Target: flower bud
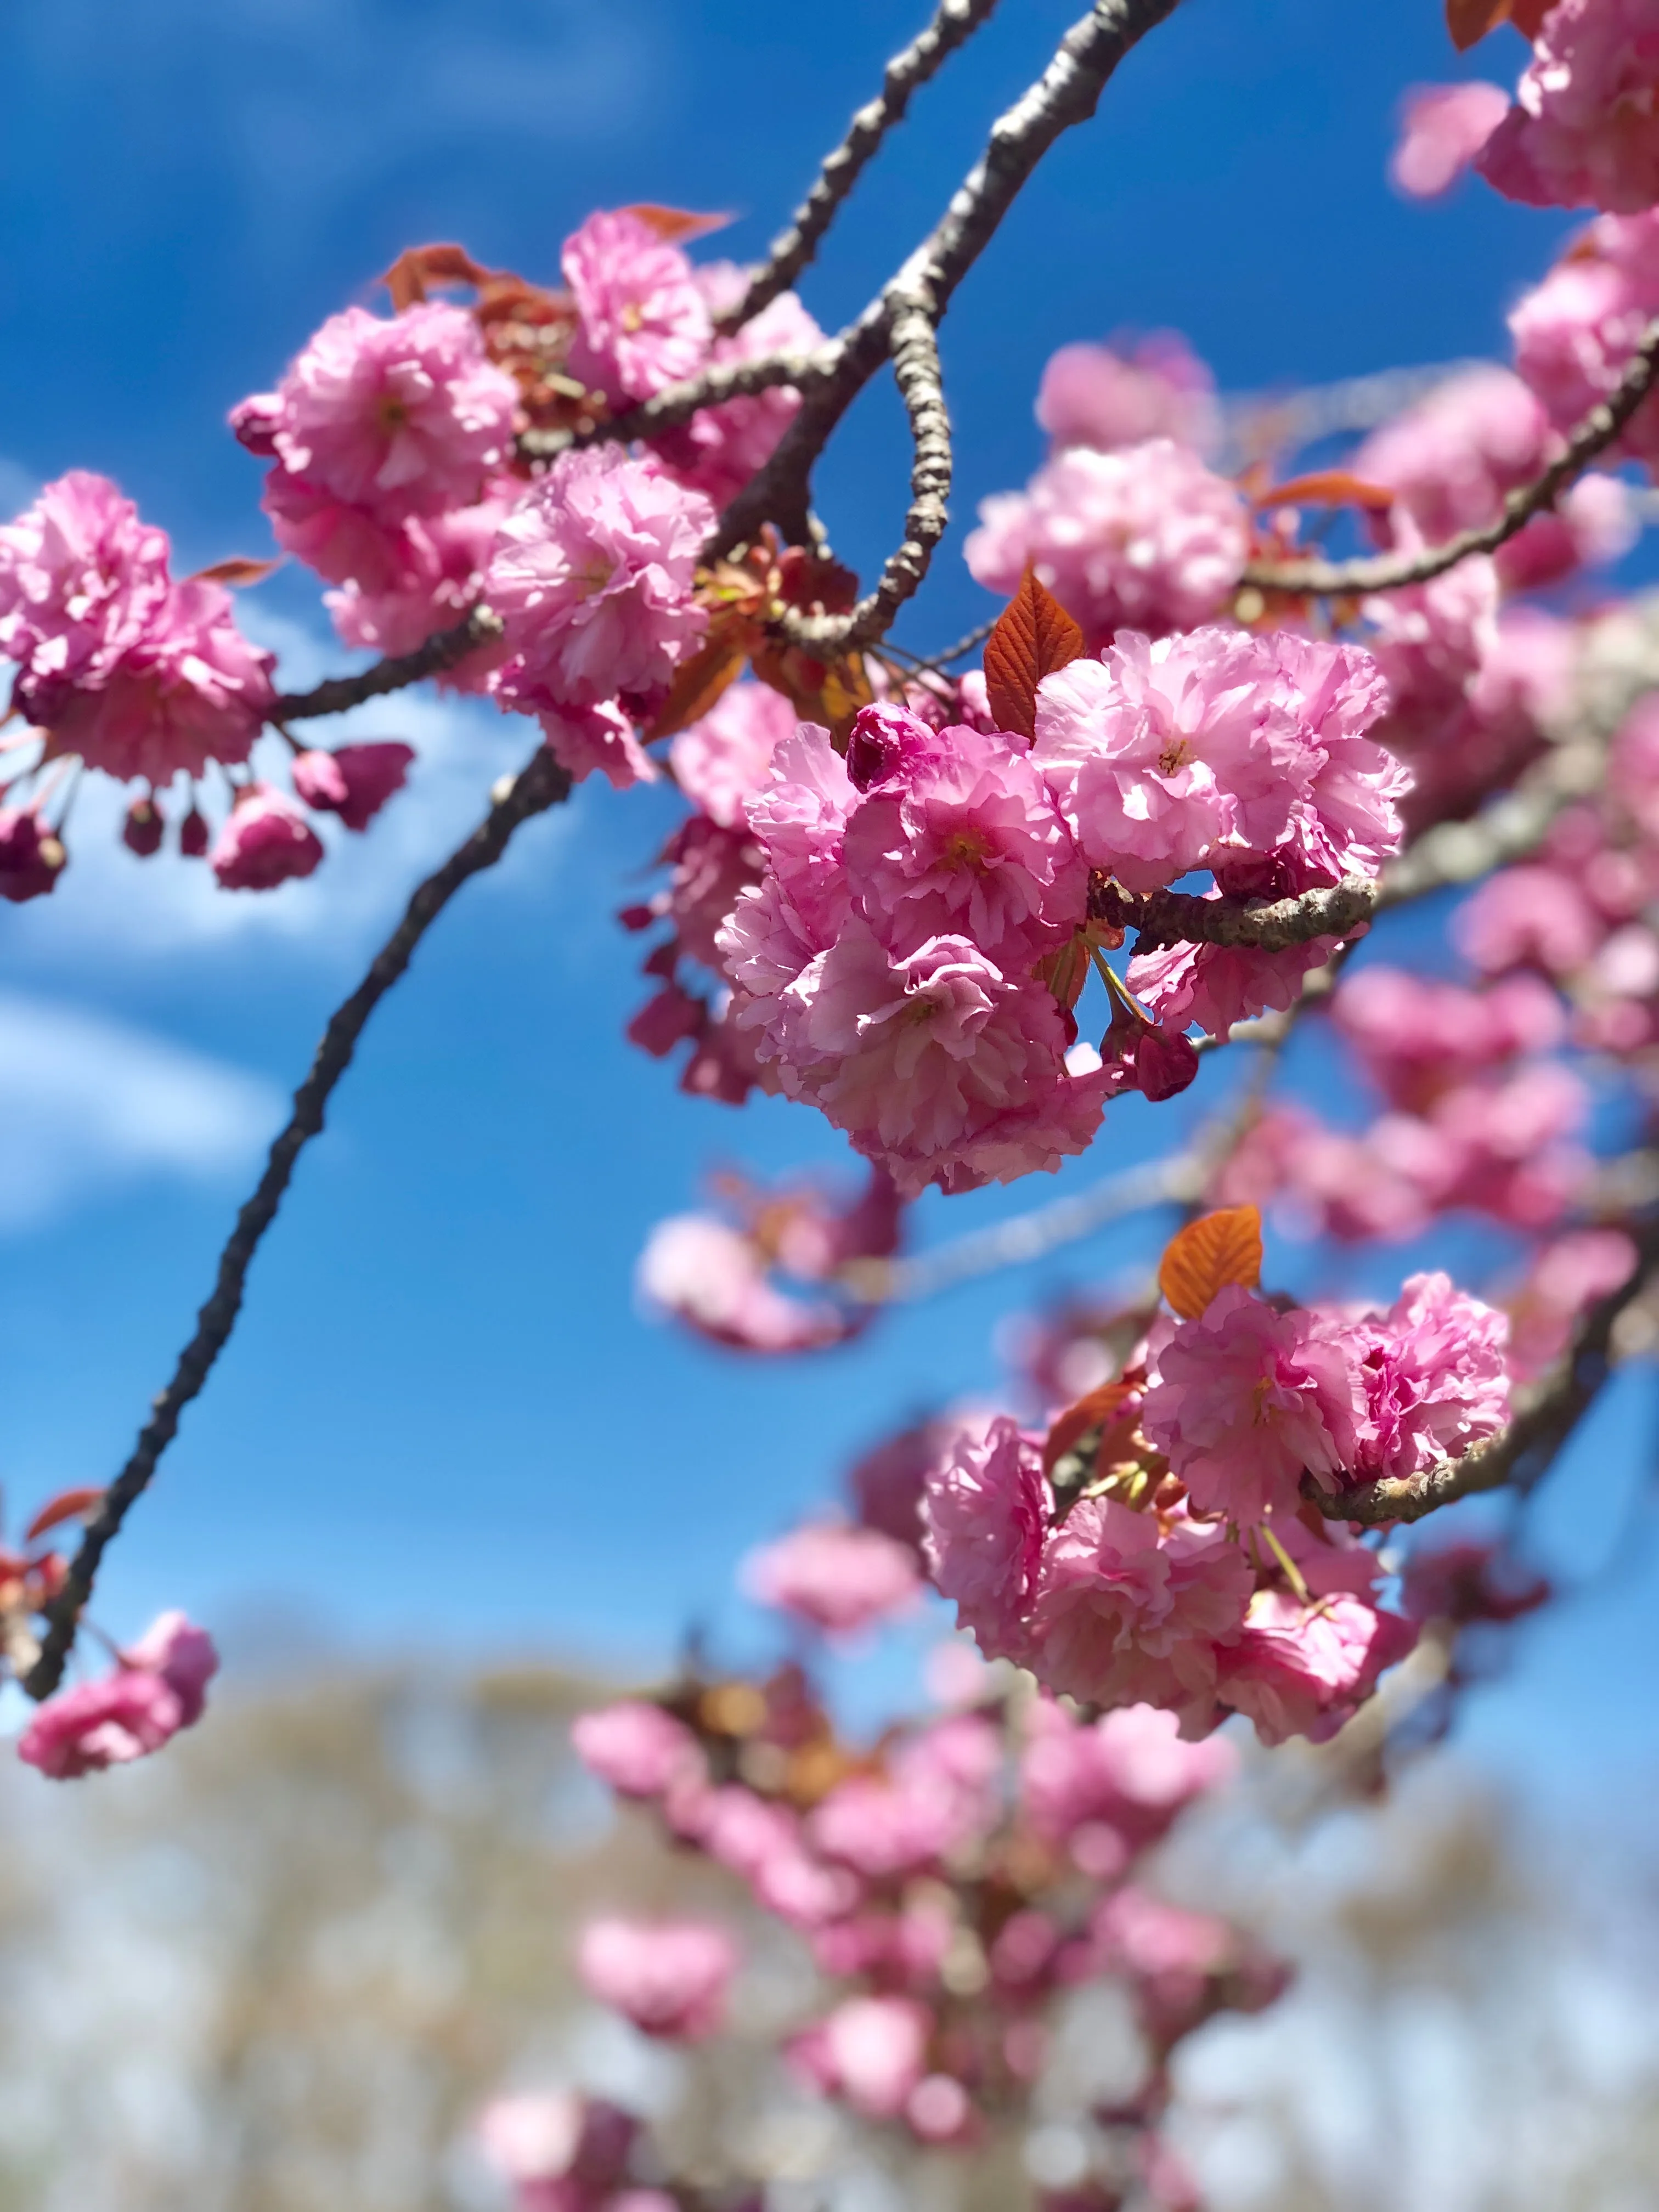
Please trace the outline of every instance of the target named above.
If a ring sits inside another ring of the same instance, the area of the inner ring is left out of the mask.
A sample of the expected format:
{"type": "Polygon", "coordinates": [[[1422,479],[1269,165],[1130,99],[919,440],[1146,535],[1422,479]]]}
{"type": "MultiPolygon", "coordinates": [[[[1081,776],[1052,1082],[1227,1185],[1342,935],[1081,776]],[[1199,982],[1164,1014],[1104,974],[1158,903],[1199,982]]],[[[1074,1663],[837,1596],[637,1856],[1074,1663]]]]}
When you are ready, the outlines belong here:
{"type": "Polygon", "coordinates": [[[140,797],[133,800],[127,811],[122,831],[122,842],[141,859],[152,856],[160,849],[165,829],[164,818],[153,798],[140,797]]]}

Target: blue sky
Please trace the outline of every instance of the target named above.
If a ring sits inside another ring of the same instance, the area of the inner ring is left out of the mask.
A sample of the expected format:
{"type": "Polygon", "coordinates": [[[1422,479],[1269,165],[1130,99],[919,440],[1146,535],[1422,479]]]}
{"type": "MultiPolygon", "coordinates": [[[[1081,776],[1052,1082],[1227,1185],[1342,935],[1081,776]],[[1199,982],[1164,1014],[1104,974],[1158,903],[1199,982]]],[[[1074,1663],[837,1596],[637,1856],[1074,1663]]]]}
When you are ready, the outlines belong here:
{"type": "MultiPolygon", "coordinates": [[[[353,1642],[660,1655],[690,1617],[744,1622],[726,1594],[736,1555],[830,1490],[844,1455],[908,1411],[992,1382],[994,1318],[1030,1292],[1145,1262],[1154,1223],[899,1316],[854,1350],[806,1365],[743,1365],[649,1326],[633,1311],[629,1276],[643,1236],[721,1158],[777,1168],[845,1156],[805,1112],[701,1105],[622,1041],[638,948],[613,922],[673,812],[662,795],[585,789],[446,916],[372,1030],[260,1260],[238,1338],[107,1569],[98,1614],[121,1634],[164,1601],[219,1620],[275,1606],[353,1642]]],[[[736,0],[10,0],[0,33],[8,109],[0,173],[11,265],[0,313],[0,493],[82,465],[111,472],[175,536],[181,567],[266,547],[255,467],[228,436],[222,416],[409,242],[455,237],[488,262],[550,276],[562,239],[591,207],[645,198],[733,211],[725,251],[759,251],[922,8],[848,0],[831,12],[736,0]]],[[[53,900],[0,915],[1,1336],[8,1358],[5,1486],[15,1501],[112,1472],[184,1336],[252,1162],[324,1020],[422,866],[454,842],[529,732],[487,709],[407,697],[362,711],[354,734],[410,738],[422,752],[413,788],[313,880],[261,900],[219,895],[172,860],[141,866],[113,846],[114,811],[90,790],[76,810],[71,870],[53,900]]],[[[1359,10],[1310,0],[1192,0],[1121,71],[1094,125],[1064,141],[962,291],[944,332],[947,387],[959,427],[957,525],[985,493],[1022,481],[1039,456],[1030,398],[1053,346],[1124,325],[1181,327],[1235,392],[1503,350],[1504,306],[1547,262],[1566,225],[1471,188],[1430,210],[1399,203],[1383,180],[1396,101],[1409,82],[1516,68],[1510,35],[1458,65],[1432,0],[1359,10]]],[[[1077,1],[1018,0],[919,100],[803,289],[826,325],[856,309],[935,216],[998,109],[1036,73],[1077,1]]],[[[1611,1760],[1576,1724],[1587,1686],[1653,1661],[1653,1575],[1630,1567],[1534,1638],[1537,1660],[1477,1724],[1513,1750],[1535,1725],[1564,1757],[1611,1760]]],[[[837,550],[868,572],[888,549],[902,509],[903,460],[890,393],[869,393],[820,480],[837,550]]],[[[949,1235],[1174,1141],[1201,1102],[1116,1113],[1101,1145],[1060,1181],[929,1208],[924,1233],[949,1235]]],[[[288,571],[242,604],[295,682],[346,664],[303,577],[288,571]]],[[[1645,1474],[1644,1406],[1632,1385],[1544,1514],[1570,1551],[1605,1466],[1645,1474]]],[[[988,611],[959,562],[960,530],[900,634],[936,646],[988,611]]],[[[1322,1261],[1283,1253],[1279,1276],[1311,1282],[1322,1261]]]]}

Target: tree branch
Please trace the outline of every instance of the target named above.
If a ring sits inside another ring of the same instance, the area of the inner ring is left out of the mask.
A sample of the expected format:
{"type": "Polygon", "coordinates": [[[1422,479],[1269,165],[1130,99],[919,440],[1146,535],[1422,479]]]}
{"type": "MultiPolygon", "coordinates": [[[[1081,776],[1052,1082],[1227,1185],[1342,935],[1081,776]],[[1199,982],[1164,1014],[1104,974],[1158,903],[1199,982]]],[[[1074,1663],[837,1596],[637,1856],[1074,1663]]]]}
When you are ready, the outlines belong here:
{"type": "Polygon", "coordinates": [[[351,1062],[358,1039],[379,1001],[403,975],[422,936],[467,879],[498,861],[520,824],[569,797],[572,779],[545,746],[539,746],[522,771],[497,789],[489,814],[462,845],[413,893],[401,921],[374,958],[362,982],[330,1018],[308,1074],[295,1094],[292,1116],[270,1146],[266,1166],[220,1256],[215,1290],[198,1314],[198,1325],[132,1453],[87,1526],[61,1591],[43,1611],[46,1625],[40,1651],[22,1686],[38,1700],[57,1687],[101,1559],[176,1434],[183,1408],[200,1392],[236,1324],[250,1264],[276,1213],[302,1147],[322,1130],[327,1100],[351,1062]]]}
{"type": "Polygon", "coordinates": [[[945,60],[991,16],[997,0],[943,0],[928,27],[886,66],[881,93],[854,114],[845,139],[824,160],[817,179],[787,228],[774,240],[765,261],[752,269],[744,298],[716,319],[716,328],[725,333],[739,329],[789,288],[814,257],[818,244],[884,138],[904,117],[911,94],[935,74],[945,60]]]}
{"type": "Polygon", "coordinates": [[[1659,372],[1659,319],[1650,323],[1613,391],[1572,430],[1560,455],[1532,483],[1508,494],[1498,518],[1492,524],[1463,532],[1436,546],[1332,562],[1315,559],[1253,563],[1245,568],[1242,582],[1262,589],[1319,596],[1371,592],[1430,581],[1474,554],[1494,552],[1540,514],[1553,507],[1558,497],[1592,459],[1613,442],[1652,388],[1659,372]]]}
{"type": "Polygon", "coordinates": [[[743,361],[711,364],[696,376],[668,386],[648,400],[580,430],[573,428],[528,429],[516,441],[518,453],[530,459],[550,460],[563,452],[603,442],[624,442],[656,434],[684,423],[705,407],[784,386],[808,392],[834,373],[839,356],[835,342],[806,353],[780,352],[743,361]]]}
{"type": "Polygon", "coordinates": [[[479,647],[500,638],[503,625],[486,606],[478,605],[453,628],[435,634],[410,653],[385,659],[356,676],[328,678],[307,693],[279,695],[273,702],[267,718],[275,723],[331,715],[345,711],[371,698],[403,689],[451,668],[479,647]]]}
{"type": "Polygon", "coordinates": [[[1381,1480],[1333,1496],[1320,1490],[1312,1477],[1304,1477],[1303,1492],[1327,1519],[1371,1526],[1414,1522],[1460,1498],[1510,1485],[1528,1491],[1540,1479],[1608,1378],[1613,1337],[1620,1317],[1648,1287],[1659,1264],[1659,1216],[1651,1216],[1632,1227],[1640,1257],[1629,1281],[1598,1301],[1581,1321],[1567,1352],[1539,1382],[1517,1395],[1516,1413],[1506,1431],[1465,1453],[1413,1476],[1381,1480]]]}

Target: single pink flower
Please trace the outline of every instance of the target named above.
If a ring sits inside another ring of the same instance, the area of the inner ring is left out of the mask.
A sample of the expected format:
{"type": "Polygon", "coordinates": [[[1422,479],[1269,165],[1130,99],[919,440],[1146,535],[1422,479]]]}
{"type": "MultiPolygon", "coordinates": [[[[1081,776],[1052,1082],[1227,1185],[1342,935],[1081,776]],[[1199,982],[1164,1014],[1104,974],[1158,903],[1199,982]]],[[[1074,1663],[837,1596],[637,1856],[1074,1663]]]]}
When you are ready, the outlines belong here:
{"type": "Polygon", "coordinates": [[[1416,1626],[1355,1595],[1340,1594],[1306,1606],[1287,1591],[1261,1590],[1252,1599],[1243,1632],[1219,1653],[1218,1695],[1223,1702],[1252,1718],[1262,1742],[1274,1746],[1298,1735],[1318,1743],[1328,1740],[1374,1692],[1381,1673],[1407,1656],[1417,1641],[1416,1626]]]}
{"type": "Polygon", "coordinates": [[[578,1717],[571,1728],[572,1745],[586,1766],[621,1796],[645,1800],[662,1796],[677,1783],[703,1771],[703,1754],[694,1734],[684,1723],[654,1703],[629,1698],[578,1717]]]}
{"type": "Polygon", "coordinates": [[[1355,1469],[1368,1477],[1410,1475],[1462,1452],[1502,1429],[1508,1419],[1510,1391],[1505,1358],[1509,1335],[1508,1316],[1456,1288],[1443,1272],[1411,1277],[1389,1315],[1357,1324],[1363,1343],[1366,1411],[1360,1427],[1355,1469]]]}
{"type": "Polygon", "coordinates": [[[1210,453],[1219,441],[1221,422],[1212,374],[1177,332],[1158,331],[1128,347],[1082,342],[1061,347],[1045,365],[1036,409],[1037,421],[1058,447],[1085,446],[1103,452],[1137,446],[1152,438],[1169,438],[1200,453],[1210,453]]]}
{"type": "Polygon", "coordinates": [[[155,1753],[181,1729],[198,1721],[204,1708],[206,1685],[218,1668],[218,1656],[210,1638],[177,1611],[160,1615],[137,1644],[121,1655],[116,1669],[106,1678],[57,1693],[42,1703],[19,1739],[18,1756],[52,1778],[73,1778],[155,1753]]]}
{"type": "MultiPolygon", "coordinates": [[[[1659,305],[1659,210],[1650,208],[1638,214],[1601,216],[1575,240],[1540,284],[1522,297],[1509,317],[1517,371],[1545,405],[1558,431],[1568,432],[1614,388],[1659,305]]],[[[1659,412],[1649,400],[1638,409],[1611,453],[1632,455],[1651,465],[1659,455],[1659,412]]]]}
{"type": "Polygon", "coordinates": [[[1213,1737],[1195,1744],[1181,1740],[1176,1715],[1149,1705],[1122,1707],[1088,1723],[1077,1722],[1053,1701],[1045,1700],[1033,1708],[1020,1767],[1020,1802],[1036,1833],[1053,1842],[1066,1842],[1085,1824],[1105,1823],[1138,1850],[1159,1840],[1187,1803],[1231,1778],[1237,1762],[1232,1745],[1213,1737]]]}
{"type": "Polygon", "coordinates": [[[577,782],[595,772],[602,774],[616,790],[659,780],[659,770],[638,738],[633,718],[617,700],[608,700],[591,705],[541,708],[538,716],[549,749],[577,782]]]}
{"type": "Polygon", "coordinates": [[[478,500],[486,476],[510,459],[517,397],[514,380],[489,361],[476,319],[454,305],[427,301],[412,306],[387,321],[354,307],[328,319],[295,361],[275,392],[246,403],[232,416],[234,428],[252,450],[274,456],[279,473],[304,483],[323,497],[358,509],[382,525],[465,507],[478,500]]]}
{"type": "Polygon", "coordinates": [[[1506,198],[1540,206],[1591,205],[1630,214],[1650,208],[1659,197],[1659,8],[1653,0],[1558,0],[1543,22],[1512,106],[1486,143],[1477,163],[1482,173],[1506,198]]]}
{"type": "Polygon", "coordinates": [[[504,623],[507,658],[492,681],[502,703],[526,713],[593,706],[617,699],[647,712],[666,690],[676,667],[700,640],[708,618],[691,599],[694,573],[701,546],[714,523],[713,510],[702,495],[675,484],[654,463],[596,448],[562,454],[503,521],[484,578],[484,599],[504,623]]]}
{"type": "MultiPolygon", "coordinates": [[[[410,519],[370,540],[356,523],[330,529],[314,514],[308,520],[302,551],[297,538],[289,548],[321,573],[333,574],[345,587],[324,595],[337,631],[345,643],[388,657],[412,652],[433,635],[458,624],[479,599],[483,573],[501,524],[523,487],[511,478],[500,481],[487,498],[445,514],[410,519]],[[365,544],[370,548],[367,563],[358,566],[365,544]]],[[[488,643],[444,671],[439,681],[458,690],[478,690],[500,654],[488,643]]]]}
{"type": "Polygon", "coordinates": [[[809,1524],[750,1553],[742,1570],[743,1587],[757,1601],[792,1613],[829,1633],[845,1636],[913,1608],[919,1586],[913,1550],[874,1529],[830,1522],[809,1524]]]}
{"type": "Polygon", "coordinates": [[[848,1314],[831,1299],[805,1299],[787,1294],[770,1282],[764,1256],[744,1232],[709,1216],[690,1214],[670,1217],[654,1227],[639,1261],[636,1280],[644,1300],[683,1322],[702,1335],[734,1349],[774,1353],[821,1348],[841,1340],[848,1334],[848,1314]]]}
{"type": "Polygon", "coordinates": [[[210,856],[210,864],[221,886],[231,890],[269,890],[292,878],[308,877],[324,859],[324,847],[303,816],[282,793],[263,783],[252,783],[240,790],[232,813],[222,829],[210,856]]]}
{"type": "Polygon", "coordinates": [[[1330,1487],[1353,1464],[1357,1425],[1365,1407],[1356,1352],[1340,1326],[1304,1308],[1281,1313],[1250,1291],[1235,1285],[1220,1291],[1199,1320],[1177,1322],[1158,1354],[1158,1373],[1145,1398],[1141,1425],[1147,1437],[1165,1455],[1200,1511],[1223,1513],[1237,1522],[1253,1522],[1276,1510],[1290,1516],[1298,1508],[1300,1477],[1310,1472],[1330,1487]]]}
{"type": "Polygon", "coordinates": [[[1192,628],[1218,615],[1237,586],[1249,544],[1245,507],[1237,488],[1209,471],[1192,449],[1161,436],[1109,453],[1073,446],[1056,454],[1036,475],[1024,493],[1000,494],[981,503],[981,526],[967,540],[963,553],[975,580],[994,592],[1011,596],[1028,564],[1082,625],[1092,649],[1099,649],[1124,625],[1155,634],[1192,628]]]}
{"type": "Polygon", "coordinates": [[[1397,191],[1412,198],[1434,198],[1448,191],[1469,167],[1510,107],[1508,96],[1498,87],[1480,81],[1456,84],[1417,87],[1408,94],[1403,105],[1401,135],[1389,163],[1389,174],[1397,191]]]}
{"type": "Polygon", "coordinates": [[[1051,1502],[1042,1471],[1040,1443],[1005,1415],[966,1420],[944,1444],[925,1480],[923,1492],[924,1548],[932,1578],[942,1595],[957,1604],[958,1626],[971,1632],[988,1656],[1022,1657],[1027,1645],[1024,1618],[1038,1571],[1051,1502]]]}
{"type": "Polygon", "coordinates": [[[684,252],[657,234],[638,215],[625,210],[594,213],[564,242],[561,264],[575,306],[578,322],[568,354],[569,372],[617,405],[647,398],[664,387],[690,376],[706,360],[713,337],[709,310],[684,252]]]}
{"type": "Polygon", "coordinates": [[[394,793],[402,788],[416,753],[410,746],[397,742],[347,744],[333,751],[310,750],[295,757],[291,769],[296,793],[309,808],[337,813],[349,830],[361,832],[394,793]]]}
{"type": "Polygon", "coordinates": [[[166,1682],[179,1700],[182,1726],[194,1725],[204,1711],[206,1686],[220,1668],[217,1650],[209,1633],[193,1626],[182,1612],[173,1608],[158,1616],[139,1640],[122,1654],[127,1665],[152,1671],[166,1682]]]}
{"type": "Polygon", "coordinates": [[[620,2012],[646,2034],[670,2039],[697,2040],[710,2034],[721,2024],[728,1987],[738,1963],[736,1946],[724,1929],[703,1921],[634,1922],[611,1917],[592,1921],[582,1932],[578,1950],[578,1972],[589,1994],[620,2012]]]}

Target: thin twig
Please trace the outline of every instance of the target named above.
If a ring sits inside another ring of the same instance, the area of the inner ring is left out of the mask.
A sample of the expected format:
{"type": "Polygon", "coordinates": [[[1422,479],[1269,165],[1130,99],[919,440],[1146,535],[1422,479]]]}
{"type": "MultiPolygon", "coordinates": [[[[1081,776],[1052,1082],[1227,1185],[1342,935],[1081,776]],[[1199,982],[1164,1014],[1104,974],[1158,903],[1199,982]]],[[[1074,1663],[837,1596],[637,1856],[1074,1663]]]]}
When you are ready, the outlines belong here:
{"type": "Polygon", "coordinates": [[[266,1167],[221,1255],[215,1289],[198,1315],[198,1324],[131,1455],[88,1524],[61,1590],[44,1610],[46,1625],[40,1651],[22,1686],[38,1699],[57,1687],[104,1552],[146,1486],[177,1431],[183,1408],[199,1394],[233,1330],[243,1298],[247,1272],[261,1240],[275,1218],[301,1151],[323,1127],[327,1100],[350,1064],[358,1039],[378,1002],[402,975],[421,937],[464,883],[497,861],[520,823],[569,797],[572,779],[545,746],[539,746],[523,770],[500,787],[487,817],[449,859],[414,891],[401,921],[374,958],[362,982],[330,1018],[308,1074],[295,1094],[291,1118],[270,1146],[266,1167]]]}
{"type": "Polygon", "coordinates": [[[1473,555],[1494,552],[1540,514],[1553,508],[1559,495],[1595,457],[1613,443],[1649,394],[1659,373],[1659,319],[1650,323],[1612,393],[1593,408],[1571,432],[1560,455],[1531,483],[1508,494],[1498,520],[1482,527],[1467,530],[1436,546],[1333,562],[1318,560],[1271,561],[1248,565],[1241,580],[1249,586],[1299,594],[1328,595],[1371,592],[1427,582],[1473,555]]]}
{"type": "Polygon", "coordinates": [[[407,687],[453,666],[477,647],[499,639],[503,629],[498,618],[484,605],[475,606],[461,622],[430,637],[410,653],[385,659],[358,675],[326,679],[307,693],[279,695],[270,704],[268,719],[274,723],[332,715],[382,695],[407,687]]]}
{"type": "Polygon", "coordinates": [[[711,364],[693,377],[672,385],[639,404],[582,428],[532,428],[519,434],[517,451],[529,460],[549,460],[565,451],[603,442],[628,442],[637,438],[648,438],[683,424],[704,408],[781,386],[809,392],[832,373],[838,357],[833,343],[808,352],[783,351],[742,361],[711,364]]]}
{"type": "Polygon", "coordinates": [[[927,655],[918,654],[906,648],[895,647],[888,641],[887,650],[897,653],[917,669],[945,673],[951,662],[963,657],[982,644],[988,638],[1000,615],[989,617],[950,647],[927,655]]]}
{"type": "Polygon", "coordinates": [[[997,0],[943,0],[928,27],[887,65],[880,94],[855,113],[844,140],[824,159],[818,178],[787,228],[774,240],[765,261],[753,268],[743,299],[716,319],[716,328],[727,333],[743,326],[789,288],[811,261],[839,209],[888,132],[903,118],[913,91],[933,76],[945,60],[991,16],[997,0]]]}
{"type": "Polygon", "coordinates": [[[1376,1481],[1357,1490],[1328,1495],[1310,1478],[1304,1478],[1304,1493],[1328,1519],[1372,1526],[1414,1522],[1459,1498],[1508,1486],[1528,1491],[1541,1478],[1609,1376],[1612,1339],[1620,1317],[1649,1285],[1659,1263],[1659,1217],[1651,1216],[1631,1226],[1641,1257],[1627,1283],[1598,1300],[1580,1322],[1567,1352],[1537,1384],[1518,1395],[1515,1415],[1506,1430],[1470,1450],[1413,1476],[1376,1481]]]}

